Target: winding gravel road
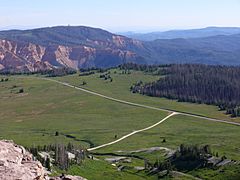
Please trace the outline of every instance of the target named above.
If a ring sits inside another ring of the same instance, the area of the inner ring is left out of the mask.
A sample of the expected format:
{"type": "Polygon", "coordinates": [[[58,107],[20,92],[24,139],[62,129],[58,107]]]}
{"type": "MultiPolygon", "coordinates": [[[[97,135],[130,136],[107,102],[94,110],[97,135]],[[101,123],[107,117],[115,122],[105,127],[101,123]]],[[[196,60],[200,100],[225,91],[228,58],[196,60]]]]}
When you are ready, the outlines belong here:
{"type": "Polygon", "coordinates": [[[50,81],[72,88],[88,93],[94,95],[110,100],[121,103],[133,106],[145,108],[154,110],[163,111],[170,113],[172,113],[163,119],[156,123],[146,128],[134,131],[116,140],[109,143],[104,144],[93,148],[89,148],[88,151],[92,151],[98,149],[117,143],[137,133],[148,130],[160,124],[169,118],[175,115],[181,115],[198,118],[206,120],[211,121],[222,123],[226,123],[227,124],[240,126],[240,123],[235,122],[231,122],[223,120],[216,119],[194,114],[176,111],[171,110],[162,108],[158,108],[146,105],[144,105],[127,101],[122,100],[111,97],[98,93],[79,87],[74,86],[69,84],[70,83],[62,82],[57,80],[46,78],[39,78],[41,79],[50,81]]]}
{"type": "Polygon", "coordinates": [[[177,113],[174,112],[172,113],[158,122],[153,125],[150,126],[146,128],[134,131],[116,140],[109,143],[104,144],[93,148],[89,148],[88,151],[92,151],[95,150],[111,145],[119,142],[135,134],[148,130],[155,127],[156,126],[162,123],[166,120],[172,116],[176,115],[177,113]]]}

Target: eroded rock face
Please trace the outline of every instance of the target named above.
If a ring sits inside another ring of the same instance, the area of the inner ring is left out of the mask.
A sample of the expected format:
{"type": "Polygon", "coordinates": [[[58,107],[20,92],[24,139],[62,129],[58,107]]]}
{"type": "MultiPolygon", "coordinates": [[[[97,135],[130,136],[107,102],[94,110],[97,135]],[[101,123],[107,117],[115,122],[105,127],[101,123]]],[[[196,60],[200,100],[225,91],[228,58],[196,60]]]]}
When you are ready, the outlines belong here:
{"type": "Polygon", "coordinates": [[[18,179],[21,180],[35,179],[42,180],[47,179],[46,175],[47,175],[45,170],[41,163],[37,161],[33,161],[32,156],[31,154],[22,147],[15,144],[11,141],[7,141],[3,140],[4,141],[0,141],[0,179],[3,180],[14,180],[18,179]]]}
{"type": "MultiPolygon", "coordinates": [[[[51,45],[45,47],[31,43],[16,42],[8,40],[0,39],[0,70],[23,71],[28,71],[32,72],[48,70],[57,67],[66,67],[76,69],[87,67],[102,67],[115,66],[122,63],[127,62],[141,62],[142,58],[135,53],[126,49],[129,44],[135,44],[135,42],[130,43],[123,38],[117,36],[113,38],[113,43],[102,44],[103,48],[98,48],[82,45],[75,46],[51,45]]],[[[94,44],[101,43],[97,41],[98,42],[93,42],[94,44]]]]}
{"type": "Polygon", "coordinates": [[[0,143],[0,180],[85,180],[84,178],[77,176],[72,176],[68,175],[60,177],[48,177],[47,171],[45,169],[39,161],[34,161],[33,158],[32,154],[27,151],[21,146],[14,144],[13,141],[1,140],[0,143]]]}
{"type": "MultiPolygon", "coordinates": [[[[113,37],[113,43],[102,44],[102,48],[80,45],[74,46],[52,45],[44,46],[31,43],[20,42],[16,42],[8,40],[0,40],[0,70],[13,71],[28,71],[33,72],[40,71],[49,70],[56,67],[66,67],[74,69],[89,67],[102,67],[115,66],[122,63],[127,62],[141,62],[141,58],[135,53],[126,49],[129,44],[135,44],[135,42],[130,43],[123,38],[119,36],[113,37]]],[[[92,42],[95,44],[100,42],[92,42]]]]}
{"type": "Polygon", "coordinates": [[[15,72],[20,71],[30,71],[32,72],[48,70],[58,67],[66,67],[74,69],[93,67],[106,68],[129,62],[142,63],[146,63],[145,56],[149,57],[149,49],[145,47],[143,42],[118,35],[99,29],[79,26],[81,27],[59,27],[35,29],[36,30],[0,32],[0,71],[11,71],[15,72]]]}
{"type": "Polygon", "coordinates": [[[40,70],[45,70],[52,69],[53,66],[43,61],[42,60],[44,53],[45,55],[46,48],[42,46],[33,44],[34,43],[25,43],[17,42],[6,40],[0,40],[0,70],[2,69],[18,71],[30,71],[32,72],[40,70]]]}

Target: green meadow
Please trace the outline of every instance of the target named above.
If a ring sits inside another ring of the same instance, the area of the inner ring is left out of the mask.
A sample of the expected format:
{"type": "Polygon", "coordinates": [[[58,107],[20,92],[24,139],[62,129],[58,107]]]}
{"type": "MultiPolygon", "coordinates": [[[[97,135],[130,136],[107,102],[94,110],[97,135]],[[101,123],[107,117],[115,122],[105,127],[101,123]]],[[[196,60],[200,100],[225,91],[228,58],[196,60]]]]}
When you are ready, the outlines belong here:
{"type": "MultiPolygon", "coordinates": [[[[115,102],[50,81],[42,80],[41,76],[33,75],[29,76],[24,75],[20,76],[8,76],[8,81],[0,83],[0,139],[11,139],[15,142],[26,147],[56,143],[60,142],[66,143],[71,142],[80,146],[87,148],[96,146],[113,141],[133,131],[147,127],[159,121],[168,115],[167,112],[148,109],[115,102]],[[24,93],[19,93],[20,88],[24,90],[24,93]],[[75,139],[67,137],[69,135],[76,138],[75,139]]],[[[187,144],[210,145],[213,151],[232,159],[236,160],[240,160],[240,144],[239,140],[240,134],[239,127],[222,123],[213,122],[197,118],[180,115],[175,115],[158,126],[151,129],[132,136],[116,144],[94,151],[98,153],[117,153],[121,155],[118,151],[127,151],[136,150],[153,147],[165,147],[174,150],[182,143],[187,144]],[[166,142],[162,143],[165,138],[166,142]]],[[[133,71],[129,74],[123,74],[117,69],[113,69],[109,71],[113,81],[99,79],[100,73],[96,73],[88,76],[78,76],[78,74],[68,76],[53,78],[61,81],[112,97],[127,101],[156,107],[163,108],[231,121],[240,122],[239,118],[233,119],[217,109],[218,107],[201,104],[182,103],[172,100],[145,96],[138,94],[134,94],[130,92],[130,86],[138,81],[149,82],[157,80],[158,77],[141,72],[133,71]],[[83,81],[87,84],[82,85],[83,81]]],[[[107,156],[98,155],[99,161],[87,159],[82,166],[73,166],[69,169],[69,173],[82,176],[91,179],[100,179],[104,176],[108,179],[156,179],[156,177],[149,177],[142,172],[137,172],[132,166],[144,166],[143,161],[133,158],[130,168],[121,172],[117,171],[117,168],[104,161],[107,156]]],[[[145,153],[134,153],[137,155],[149,159],[153,162],[156,158],[164,159],[164,151],[160,151],[149,154],[145,153]]],[[[193,179],[187,176],[179,179],[193,179]]],[[[197,175],[196,171],[190,174],[197,175]]],[[[206,172],[200,172],[205,176],[206,172]]]]}
{"type": "Polygon", "coordinates": [[[148,131],[142,132],[111,146],[106,147],[98,150],[98,152],[116,152],[120,150],[130,151],[144,148],[157,147],[166,147],[174,150],[178,148],[180,144],[192,144],[203,145],[210,144],[213,152],[218,152],[220,156],[226,155],[228,157],[236,160],[240,160],[240,141],[237,140],[240,136],[239,126],[227,125],[220,123],[211,122],[181,115],[177,115],[170,118],[166,121],[160,125],[148,131]],[[163,143],[163,139],[167,139],[165,143],[163,143]]]}
{"type": "MultiPolygon", "coordinates": [[[[65,134],[75,136],[79,139],[84,140],[91,141],[95,146],[115,140],[115,134],[119,137],[131,132],[131,131],[143,128],[157,122],[167,115],[165,112],[160,112],[131,106],[114,102],[95,96],[51,82],[33,78],[15,77],[10,77],[8,82],[1,83],[0,90],[1,94],[0,115],[1,128],[0,135],[1,138],[12,139],[17,143],[27,146],[55,143],[55,141],[68,141],[64,136],[65,134]],[[16,93],[18,88],[24,88],[24,93],[16,93]],[[59,131],[60,136],[55,138],[55,132],[59,131]],[[14,88],[13,86],[18,86],[14,88]]],[[[84,141],[79,142],[88,147],[84,141]]]]}
{"type": "Polygon", "coordinates": [[[55,79],[62,81],[94,91],[101,93],[108,96],[113,97],[132,102],[148,105],[156,107],[190,113],[220,119],[231,121],[240,122],[240,118],[234,118],[234,119],[229,116],[225,115],[224,111],[219,111],[218,107],[210,105],[179,102],[173,100],[169,100],[165,98],[160,98],[145,96],[138,94],[134,94],[130,92],[130,87],[135,83],[139,81],[146,82],[151,82],[159,79],[159,76],[155,76],[138,71],[131,71],[131,74],[121,74],[121,71],[117,69],[112,69],[114,70],[110,70],[110,75],[114,81],[110,82],[109,80],[104,80],[98,77],[103,73],[98,73],[88,76],[80,76],[76,75],[59,77],[55,79]],[[87,84],[83,86],[81,85],[84,80],[87,84]]]}

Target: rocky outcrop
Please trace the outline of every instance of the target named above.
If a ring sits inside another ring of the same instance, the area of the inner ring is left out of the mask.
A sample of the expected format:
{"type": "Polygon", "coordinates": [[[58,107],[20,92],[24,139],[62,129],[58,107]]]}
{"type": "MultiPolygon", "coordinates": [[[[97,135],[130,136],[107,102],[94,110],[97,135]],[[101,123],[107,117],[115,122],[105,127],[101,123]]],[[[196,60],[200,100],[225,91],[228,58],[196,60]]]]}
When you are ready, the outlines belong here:
{"type": "Polygon", "coordinates": [[[0,70],[10,71],[30,71],[32,72],[42,70],[46,70],[58,67],[66,67],[76,69],[90,67],[109,67],[118,65],[127,62],[143,63],[143,58],[141,54],[135,52],[144,49],[143,43],[137,40],[134,40],[126,37],[113,34],[103,30],[87,27],[54,27],[52,28],[46,28],[23,31],[0,32],[0,70]]]}
{"type": "Polygon", "coordinates": [[[22,147],[17,145],[10,141],[0,141],[0,179],[3,180],[11,180],[20,179],[24,180],[37,179],[46,179],[47,174],[44,168],[39,161],[34,161],[31,154],[22,147]]]}
{"type": "Polygon", "coordinates": [[[4,66],[0,64],[0,70],[4,69],[5,67],[4,66]]]}
{"type": "Polygon", "coordinates": [[[0,142],[0,179],[3,180],[50,180],[48,179],[55,180],[84,180],[84,178],[77,176],[72,176],[68,175],[59,177],[48,177],[47,171],[45,169],[39,161],[37,161],[33,160],[33,158],[32,154],[27,151],[21,146],[15,144],[11,141],[3,140],[1,141],[0,142]]]}
{"type": "MultiPolygon", "coordinates": [[[[74,69],[89,67],[105,67],[114,66],[126,62],[142,60],[134,52],[126,50],[119,49],[115,47],[122,48],[126,46],[126,42],[120,38],[114,38],[114,43],[114,48],[107,47],[105,48],[96,48],[88,46],[82,45],[74,46],[54,45],[50,45],[46,47],[38,45],[31,43],[27,43],[17,42],[6,40],[0,40],[0,70],[13,71],[28,71],[32,72],[48,70],[57,67],[66,67],[74,69]]],[[[98,42],[94,42],[95,44],[98,42]]],[[[106,46],[106,44],[103,45],[106,46]]]]}
{"type": "Polygon", "coordinates": [[[83,178],[78,176],[64,175],[66,176],[55,177],[48,179],[51,180],[87,180],[83,178]]]}
{"type": "Polygon", "coordinates": [[[2,70],[7,69],[5,70],[22,71],[34,71],[50,69],[53,67],[51,65],[47,63],[42,61],[43,56],[45,53],[46,48],[42,46],[33,44],[31,43],[24,43],[16,42],[5,40],[0,40],[0,69],[2,70]]]}

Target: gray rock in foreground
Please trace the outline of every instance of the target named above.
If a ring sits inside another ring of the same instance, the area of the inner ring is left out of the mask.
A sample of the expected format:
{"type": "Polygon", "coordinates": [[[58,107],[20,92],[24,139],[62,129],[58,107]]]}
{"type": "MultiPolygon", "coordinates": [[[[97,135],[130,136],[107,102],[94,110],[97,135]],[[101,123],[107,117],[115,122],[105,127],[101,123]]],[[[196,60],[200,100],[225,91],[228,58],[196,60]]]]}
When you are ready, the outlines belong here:
{"type": "Polygon", "coordinates": [[[63,177],[53,177],[49,178],[47,172],[40,162],[38,161],[34,161],[33,158],[32,154],[27,151],[21,146],[14,144],[13,141],[1,140],[0,143],[0,179],[3,180],[50,180],[48,179],[55,180],[84,180],[84,178],[76,176],[71,176],[67,175],[63,177]]]}

